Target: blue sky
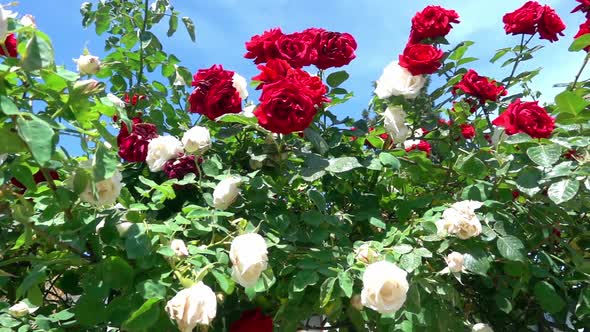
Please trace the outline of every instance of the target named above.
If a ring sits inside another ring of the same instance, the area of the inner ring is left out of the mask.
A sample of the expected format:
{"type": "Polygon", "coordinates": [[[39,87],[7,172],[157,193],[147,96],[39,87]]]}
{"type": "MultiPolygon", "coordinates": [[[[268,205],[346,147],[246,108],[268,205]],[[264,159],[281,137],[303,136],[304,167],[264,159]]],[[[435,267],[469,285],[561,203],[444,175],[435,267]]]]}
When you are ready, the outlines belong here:
{"type": "MultiPolygon", "coordinates": [[[[333,109],[339,114],[360,117],[360,113],[367,105],[372,93],[371,83],[378,78],[384,66],[396,58],[403,49],[409,33],[410,21],[415,12],[430,4],[440,5],[458,11],[462,21],[453,29],[448,37],[452,44],[465,40],[476,41],[467,55],[481,58],[472,66],[481,74],[500,79],[508,75],[510,68],[499,68],[488,61],[497,49],[518,44],[519,37],[505,35],[501,21],[504,13],[514,10],[526,2],[521,0],[488,1],[470,0],[458,1],[334,0],[172,0],[173,5],[185,16],[191,17],[195,23],[197,32],[197,43],[192,43],[181,25],[177,34],[171,38],[166,37],[167,21],[163,23],[156,31],[167,52],[175,54],[182,60],[182,64],[193,71],[218,63],[249,78],[257,74],[256,66],[249,60],[243,58],[245,42],[253,35],[273,27],[280,27],[286,32],[298,31],[312,26],[351,33],[358,42],[357,57],[346,69],[352,76],[343,86],[356,94],[350,102],[333,109]]],[[[38,27],[52,38],[56,52],[56,61],[70,69],[76,70],[71,58],[77,58],[86,45],[93,54],[103,55],[103,39],[96,36],[93,28],[86,30],[82,29],[79,8],[82,1],[66,0],[22,0],[16,10],[21,14],[30,13],[36,17],[38,27]]],[[[567,49],[584,18],[581,13],[569,14],[576,2],[572,0],[539,1],[554,7],[567,25],[565,36],[555,43],[534,39],[536,43],[546,47],[537,53],[537,60],[524,66],[530,68],[543,67],[541,74],[535,78],[534,88],[544,91],[544,100],[550,100],[560,89],[552,88],[552,83],[572,81],[582,61],[584,55],[569,53],[567,49]]],[[[581,78],[588,77],[586,72],[581,78]]]]}

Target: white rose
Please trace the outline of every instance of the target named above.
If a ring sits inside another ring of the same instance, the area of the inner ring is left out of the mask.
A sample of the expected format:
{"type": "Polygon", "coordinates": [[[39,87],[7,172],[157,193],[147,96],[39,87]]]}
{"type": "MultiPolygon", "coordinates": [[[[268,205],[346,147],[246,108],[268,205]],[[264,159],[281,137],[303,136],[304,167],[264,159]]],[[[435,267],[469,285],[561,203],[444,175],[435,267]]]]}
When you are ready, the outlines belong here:
{"type": "Polygon", "coordinates": [[[476,323],[472,328],[472,332],[493,332],[493,330],[489,325],[482,323],[476,323]]]}
{"type": "Polygon", "coordinates": [[[462,272],[464,268],[463,263],[464,265],[464,255],[460,253],[456,252],[451,252],[445,259],[449,271],[456,273],[462,272]]]}
{"type": "Polygon", "coordinates": [[[125,108],[126,105],[125,102],[113,94],[109,93],[108,95],[107,93],[107,97],[114,105],[119,107],[120,108],[125,108]]]}
{"type": "Polygon", "coordinates": [[[361,296],[358,294],[354,295],[353,295],[350,301],[351,306],[357,310],[359,310],[359,311],[363,309],[363,305],[361,300],[361,296]]]}
{"type": "Polygon", "coordinates": [[[165,309],[171,319],[176,321],[181,332],[191,332],[198,325],[209,325],[216,316],[217,303],[215,293],[206,285],[202,282],[198,282],[197,284],[189,288],[181,290],[172,299],[168,301],[165,309]]]}
{"type": "Polygon", "coordinates": [[[411,140],[405,140],[403,144],[404,145],[404,149],[409,150],[407,149],[412,149],[412,147],[419,144],[420,142],[421,141],[417,139],[413,139],[411,140]]]}
{"type": "Polygon", "coordinates": [[[419,138],[423,136],[424,136],[424,130],[422,128],[418,128],[418,129],[414,131],[414,136],[418,138],[419,138]]]}
{"type": "Polygon", "coordinates": [[[232,263],[232,278],[237,282],[244,287],[250,287],[255,285],[261,274],[267,267],[267,247],[264,238],[258,234],[252,233],[241,235],[233,239],[230,249],[230,259],[232,263]]]}
{"type": "Polygon", "coordinates": [[[256,105],[252,104],[243,108],[243,115],[246,117],[250,118],[255,117],[254,113],[253,113],[256,107],[256,105]]]}
{"type": "Polygon", "coordinates": [[[173,239],[170,244],[170,247],[174,252],[177,257],[185,257],[189,255],[188,249],[187,248],[183,240],[179,239],[173,239]]]}
{"type": "Polygon", "coordinates": [[[403,109],[399,106],[389,106],[383,114],[384,118],[384,126],[387,132],[392,138],[395,143],[401,142],[405,140],[409,134],[409,128],[405,125],[406,114],[403,109]]]}
{"type": "Polygon", "coordinates": [[[407,273],[392,263],[387,261],[379,261],[368,266],[363,275],[363,288],[361,294],[361,301],[364,306],[377,311],[383,314],[387,314],[395,312],[401,308],[406,299],[406,295],[409,289],[409,285],[406,279],[407,273]]]}
{"type": "Polygon", "coordinates": [[[147,163],[151,172],[157,172],[162,170],[164,165],[167,161],[175,158],[179,155],[183,153],[183,144],[176,137],[170,136],[160,136],[151,140],[148,145],[148,151],[146,159],[146,163],[147,163]]]}
{"type": "Polygon", "coordinates": [[[454,235],[461,239],[467,239],[479,235],[482,230],[482,225],[474,211],[484,204],[480,202],[467,200],[455,203],[443,212],[442,219],[436,222],[436,225],[440,234],[443,235],[449,234],[454,235]]]}
{"type": "Polygon", "coordinates": [[[80,199],[85,202],[98,206],[110,205],[114,205],[120,193],[122,186],[122,177],[121,173],[116,169],[112,177],[98,182],[95,185],[96,193],[97,197],[95,197],[92,190],[90,183],[80,195],[80,199]]]}
{"type": "Polygon", "coordinates": [[[213,204],[216,209],[224,210],[228,208],[236,199],[240,191],[238,187],[241,183],[241,179],[236,176],[231,176],[224,179],[218,183],[214,190],[213,195],[213,204]]]}
{"type": "Polygon", "coordinates": [[[240,75],[236,73],[234,73],[232,80],[232,84],[234,88],[238,91],[239,94],[241,99],[246,99],[248,96],[247,86],[247,82],[245,78],[240,75]]]}
{"type": "Polygon", "coordinates": [[[95,74],[100,70],[101,64],[99,57],[88,54],[89,55],[82,55],[77,59],[73,59],[77,65],[77,69],[81,75],[91,75],[95,74]]]}
{"type": "Polygon", "coordinates": [[[355,250],[355,258],[360,261],[366,264],[369,264],[374,261],[379,257],[379,255],[376,251],[372,249],[368,243],[365,243],[355,250]]]}
{"type": "Polygon", "coordinates": [[[7,34],[8,30],[8,19],[11,18],[15,18],[17,14],[17,13],[10,10],[6,10],[1,4],[0,7],[0,38],[3,42],[7,34]]]}
{"type": "Polygon", "coordinates": [[[134,224],[135,223],[127,222],[122,222],[115,225],[115,226],[120,236],[124,236],[134,224]]]}
{"type": "Polygon", "coordinates": [[[377,81],[377,85],[374,92],[379,98],[384,99],[393,96],[403,96],[408,99],[414,99],[423,87],[427,79],[423,75],[414,76],[406,69],[402,67],[395,61],[394,61],[385,67],[381,76],[377,81]]]}
{"type": "Polygon", "coordinates": [[[212,145],[210,133],[208,129],[204,127],[200,126],[194,126],[194,127],[185,132],[182,138],[182,143],[186,151],[190,153],[195,153],[201,155],[205,153],[212,145]]]}
{"type": "Polygon", "coordinates": [[[20,318],[33,313],[39,308],[37,307],[29,307],[25,302],[21,301],[11,306],[8,310],[9,314],[16,318],[20,318]]]}
{"type": "Polygon", "coordinates": [[[30,14],[25,14],[20,20],[20,24],[24,26],[30,26],[34,28],[36,28],[36,23],[35,18],[34,16],[30,14]]]}

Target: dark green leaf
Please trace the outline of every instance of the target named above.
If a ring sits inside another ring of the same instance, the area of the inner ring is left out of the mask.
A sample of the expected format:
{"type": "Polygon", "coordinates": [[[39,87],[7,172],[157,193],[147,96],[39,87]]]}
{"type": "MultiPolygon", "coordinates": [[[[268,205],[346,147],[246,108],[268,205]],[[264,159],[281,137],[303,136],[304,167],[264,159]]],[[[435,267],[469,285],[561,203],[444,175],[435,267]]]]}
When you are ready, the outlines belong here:
{"type": "Polygon", "coordinates": [[[311,142],[313,147],[314,147],[315,151],[322,155],[324,155],[329,149],[329,147],[327,143],[320,134],[316,131],[308,127],[304,131],[304,136],[311,142]]]}
{"type": "Polygon", "coordinates": [[[555,288],[551,284],[546,281],[540,281],[535,285],[534,290],[534,294],[537,301],[541,306],[545,310],[550,314],[554,314],[560,312],[564,308],[566,304],[560,295],[556,292],[555,288]]]}
{"type": "Polygon", "coordinates": [[[331,73],[328,77],[326,81],[327,81],[328,85],[333,88],[337,87],[349,78],[349,74],[345,71],[339,71],[331,73]]]}
{"type": "Polygon", "coordinates": [[[309,286],[314,285],[318,282],[319,278],[316,272],[308,270],[303,270],[298,272],[295,276],[293,280],[293,290],[296,292],[302,292],[305,288],[309,286]]]}
{"type": "Polygon", "coordinates": [[[309,198],[313,201],[317,208],[321,211],[325,211],[326,209],[326,201],[322,194],[319,191],[311,189],[313,190],[309,190],[307,194],[308,194],[309,198]]]}
{"type": "Polygon", "coordinates": [[[195,42],[196,38],[195,33],[195,26],[192,20],[188,17],[182,17],[182,20],[190,37],[193,42],[195,42]]]}
{"type": "Polygon", "coordinates": [[[336,279],[337,278],[330,277],[332,278],[327,278],[322,284],[320,290],[320,307],[324,307],[330,302],[331,298],[333,292],[336,279]]]}
{"type": "Polygon", "coordinates": [[[167,36],[169,37],[173,35],[177,29],[178,25],[178,16],[174,14],[173,13],[170,17],[169,22],[169,27],[167,32],[167,36]]]}

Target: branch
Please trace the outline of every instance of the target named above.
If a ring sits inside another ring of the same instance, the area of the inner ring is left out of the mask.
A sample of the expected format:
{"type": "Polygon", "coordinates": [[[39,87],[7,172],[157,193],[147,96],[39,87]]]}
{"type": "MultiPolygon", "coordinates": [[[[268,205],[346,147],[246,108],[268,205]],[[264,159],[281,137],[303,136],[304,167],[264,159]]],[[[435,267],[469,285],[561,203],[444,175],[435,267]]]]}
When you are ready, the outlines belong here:
{"type": "Polygon", "coordinates": [[[571,91],[573,91],[574,90],[579,79],[588,62],[590,59],[590,54],[588,54],[584,59],[583,63],[576,76],[574,81],[569,89],[571,91]]]}

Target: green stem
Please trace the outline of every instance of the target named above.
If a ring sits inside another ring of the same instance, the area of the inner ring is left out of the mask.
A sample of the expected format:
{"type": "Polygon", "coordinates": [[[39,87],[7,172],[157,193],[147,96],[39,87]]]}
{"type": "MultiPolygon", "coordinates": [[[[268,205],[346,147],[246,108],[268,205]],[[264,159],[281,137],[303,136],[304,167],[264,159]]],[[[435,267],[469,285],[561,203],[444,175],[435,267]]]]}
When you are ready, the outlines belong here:
{"type": "Polygon", "coordinates": [[[530,36],[530,37],[525,43],[524,38],[525,34],[522,34],[521,37],[520,47],[519,52],[518,52],[510,75],[508,79],[506,84],[506,88],[509,88],[512,81],[517,68],[520,63],[522,59],[523,52],[525,48],[525,47],[532,39],[534,35],[534,34],[530,36]]]}
{"type": "Polygon", "coordinates": [[[588,62],[590,59],[590,54],[587,54],[576,76],[574,81],[570,87],[569,90],[572,91],[574,90],[583,71],[588,63],[588,62]]]}
{"type": "MultiPolygon", "coordinates": [[[[143,44],[141,41],[141,36],[146,32],[149,10],[149,0],[144,0],[144,14],[142,27],[139,34],[140,38],[140,49],[139,68],[138,77],[136,85],[134,89],[133,93],[137,92],[142,83],[144,66],[144,51],[143,44]]],[[[135,111],[137,104],[133,105],[133,111],[135,111]]],[[[134,96],[130,96],[131,99],[134,96]]]]}

